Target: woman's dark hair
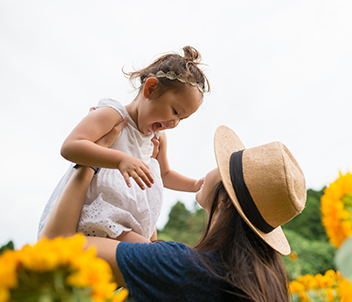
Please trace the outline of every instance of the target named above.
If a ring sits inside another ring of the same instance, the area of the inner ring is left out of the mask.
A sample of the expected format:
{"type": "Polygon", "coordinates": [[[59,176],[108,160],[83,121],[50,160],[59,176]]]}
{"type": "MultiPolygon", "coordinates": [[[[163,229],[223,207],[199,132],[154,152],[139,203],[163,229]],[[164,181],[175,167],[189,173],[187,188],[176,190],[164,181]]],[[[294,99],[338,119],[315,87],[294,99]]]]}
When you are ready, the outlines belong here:
{"type": "Polygon", "coordinates": [[[212,196],[212,207],[209,216],[208,223],[203,236],[194,249],[199,252],[199,259],[210,271],[214,275],[224,281],[231,289],[228,293],[234,295],[234,301],[277,302],[284,302],[289,301],[288,290],[288,276],[284,266],[283,261],[280,255],[260,238],[246,223],[241,217],[234,206],[225,189],[221,181],[214,188],[212,196]],[[206,256],[208,252],[216,252],[220,259],[219,264],[215,266],[213,262],[206,256]]]}
{"type": "MultiPolygon", "coordinates": [[[[210,86],[207,78],[199,67],[201,59],[200,53],[194,48],[190,46],[185,46],[183,49],[184,55],[182,56],[178,54],[172,53],[161,56],[148,66],[143,69],[128,73],[124,72],[129,78],[132,83],[137,79],[139,79],[141,86],[151,74],[156,75],[160,71],[165,72],[163,73],[174,72],[177,76],[181,75],[189,82],[200,84],[204,87],[205,92],[210,92],[210,86]]],[[[173,80],[163,77],[158,78],[159,84],[165,89],[177,89],[181,87],[182,83],[177,80],[173,80]]]]}

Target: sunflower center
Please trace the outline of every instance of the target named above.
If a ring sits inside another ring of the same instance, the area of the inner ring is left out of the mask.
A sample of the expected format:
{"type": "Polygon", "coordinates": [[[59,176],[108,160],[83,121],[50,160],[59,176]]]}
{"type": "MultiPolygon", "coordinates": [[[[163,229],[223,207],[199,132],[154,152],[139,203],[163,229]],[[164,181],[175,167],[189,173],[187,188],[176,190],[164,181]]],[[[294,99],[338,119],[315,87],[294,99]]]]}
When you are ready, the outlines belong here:
{"type": "Polygon", "coordinates": [[[352,214],[352,192],[350,193],[348,193],[343,196],[341,200],[344,204],[345,206],[345,210],[349,211],[350,214],[352,214]]]}

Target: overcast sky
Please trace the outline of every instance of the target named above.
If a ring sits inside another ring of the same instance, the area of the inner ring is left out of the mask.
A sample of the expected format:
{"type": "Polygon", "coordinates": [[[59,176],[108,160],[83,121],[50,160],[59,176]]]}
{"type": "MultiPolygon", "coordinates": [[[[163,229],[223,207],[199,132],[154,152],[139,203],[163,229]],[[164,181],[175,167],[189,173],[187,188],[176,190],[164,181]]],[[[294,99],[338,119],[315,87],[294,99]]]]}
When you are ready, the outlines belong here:
{"type": "MultiPolygon", "coordinates": [[[[190,177],[200,178],[216,166],[213,151],[213,134],[219,125],[227,125],[239,135],[247,148],[273,141],[281,141],[291,150],[304,171],[308,188],[319,190],[337,177],[340,169],[343,173],[352,169],[351,111],[352,79],[352,2],[348,0],[314,1],[309,0],[245,1],[232,0],[204,1],[106,0],[102,1],[0,0],[0,128],[2,141],[0,152],[1,163],[0,186],[0,245],[12,239],[17,247],[35,242],[38,222],[45,203],[69,164],[59,153],[62,142],[74,127],[101,98],[107,97],[117,99],[125,105],[132,101],[136,93],[121,72],[123,65],[127,71],[144,67],[160,55],[169,51],[179,52],[186,45],[195,46],[202,54],[205,72],[210,80],[212,92],[205,96],[203,105],[192,117],[184,121],[175,129],[167,131],[169,163],[173,169],[190,177]]],[[[194,203],[194,194],[166,190],[163,210],[158,224],[159,228],[165,224],[170,207],[178,200],[184,201],[190,210],[194,203]]]]}

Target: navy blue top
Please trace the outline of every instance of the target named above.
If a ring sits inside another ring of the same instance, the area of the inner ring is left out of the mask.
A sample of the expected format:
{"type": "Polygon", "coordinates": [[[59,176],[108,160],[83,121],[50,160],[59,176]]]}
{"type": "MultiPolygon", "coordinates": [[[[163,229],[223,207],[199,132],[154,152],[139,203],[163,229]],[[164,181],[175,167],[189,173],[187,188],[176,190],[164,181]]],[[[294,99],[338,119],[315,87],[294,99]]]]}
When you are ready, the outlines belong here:
{"type": "MultiPolygon", "coordinates": [[[[187,301],[191,302],[198,301],[239,301],[234,296],[230,296],[223,291],[229,288],[226,283],[213,276],[199,261],[195,252],[184,244],[173,242],[140,243],[121,242],[118,246],[116,252],[116,259],[119,267],[130,293],[130,297],[135,301],[141,302],[174,301],[187,301]]],[[[214,261],[218,261],[215,254],[209,254],[210,259],[214,261]]]]}

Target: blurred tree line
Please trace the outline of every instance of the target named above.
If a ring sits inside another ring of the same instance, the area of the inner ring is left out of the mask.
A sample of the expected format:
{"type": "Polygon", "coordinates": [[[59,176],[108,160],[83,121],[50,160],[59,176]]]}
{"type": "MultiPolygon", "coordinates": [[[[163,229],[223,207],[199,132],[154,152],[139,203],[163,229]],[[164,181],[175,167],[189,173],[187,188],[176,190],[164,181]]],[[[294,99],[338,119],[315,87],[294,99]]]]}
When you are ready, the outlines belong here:
{"type": "MultiPolygon", "coordinates": [[[[303,212],[282,227],[290,243],[292,251],[290,256],[283,257],[291,279],[296,279],[299,275],[323,273],[329,269],[333,269],[333,259],[335,252],[335,248],[330,244],[321,221],[320,200],[324,190],[318,191],[307,189],[307,201],[306,206],[303,212]]],[[[192,211],[188,210],[182,202],[178,201],[172,208],[169,214],[169,219],[163,229],[158,231],[158,238],[162,240],[169,240],[181,242],[193,247],[197,243],[201,236],[207,220],[207,213],[195,203],[192,211]]]]}

